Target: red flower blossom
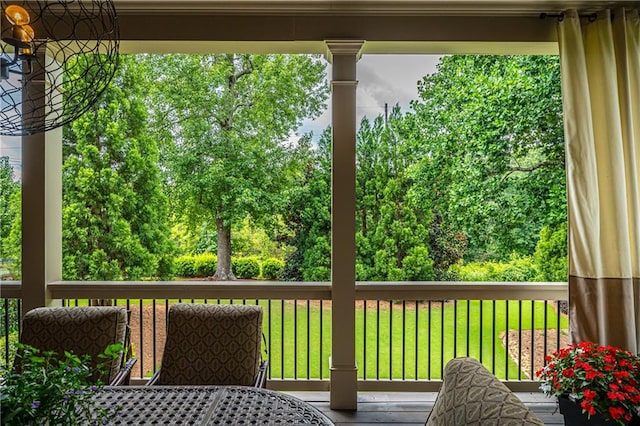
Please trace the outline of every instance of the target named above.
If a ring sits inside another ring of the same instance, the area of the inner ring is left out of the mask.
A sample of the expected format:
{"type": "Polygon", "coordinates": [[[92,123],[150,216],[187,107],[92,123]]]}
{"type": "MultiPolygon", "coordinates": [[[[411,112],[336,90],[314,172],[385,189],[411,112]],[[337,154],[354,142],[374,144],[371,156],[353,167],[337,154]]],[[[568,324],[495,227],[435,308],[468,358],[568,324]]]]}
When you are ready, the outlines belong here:
{"type": "Polygon", "coordinates": [[[595,409],[591,403],[587,401],[582,401],[580,404],[584,411],[585,411],[591,415],[595,415],[596,414],[596,410],[595,409]]]}
{"type": "Polygon", "coordinates": [[[615,407],[611,406],[613,407],[609,407],[609,412],[612,418],[616,420],[622,418],[626,413],[624,409],[624,408],[619,407],[615,407]]]}
{"type": "Polygon", "coordinates": [[[614,377],[615,377],[620,380],[621,379],[625,377],[629,377],[630,373],[627,371],[614,371],[613,373],[614,377]]]}
{"type": "Polygon", "coordinates": [[[588,380],[592,380],[599,377],[600,378],[604,377],[603,373],[595,371],[587,371],[585,375],[585,378],[588,380]]]}
{"type": "Polygon", "coordinates": [[[597,395],[597,392],[594,391],[589,389],[585,389],[584,392],[584,397],[586,401],[590,401],[594,399],[597,395]]]}
{"type": "Polygon", "coordinates": [[[624,401],[626,398],[625,394],[620,392],[607,392],[607,397],[612,400],[617,400],[624,401]]]}

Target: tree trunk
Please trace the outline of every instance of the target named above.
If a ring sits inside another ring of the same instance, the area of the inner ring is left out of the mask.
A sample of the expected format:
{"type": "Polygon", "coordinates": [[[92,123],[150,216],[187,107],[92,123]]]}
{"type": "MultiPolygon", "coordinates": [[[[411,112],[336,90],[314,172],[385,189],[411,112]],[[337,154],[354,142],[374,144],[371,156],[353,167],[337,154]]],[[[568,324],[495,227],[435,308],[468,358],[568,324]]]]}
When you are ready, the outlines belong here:
{"type": "Polygon", "coordinates": [[[217,219],[217,266],[215,274],[213,278],[216,280],[236,280],[232,270],[231,257],[231,235],[230,226],[225,226],[222,219],[217,219]]]}

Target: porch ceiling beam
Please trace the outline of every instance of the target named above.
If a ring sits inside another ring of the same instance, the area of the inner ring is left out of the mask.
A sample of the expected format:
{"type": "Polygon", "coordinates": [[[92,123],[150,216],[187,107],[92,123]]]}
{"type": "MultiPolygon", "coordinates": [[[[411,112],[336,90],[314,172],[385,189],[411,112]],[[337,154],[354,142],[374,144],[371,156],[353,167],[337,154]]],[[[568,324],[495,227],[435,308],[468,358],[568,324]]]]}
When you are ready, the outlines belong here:
{"type": "MultiPolygon", "coordinates": [[[[368,44],[374,42],[505,42],[551,43],[556,41],[556,21],[552,19],[540,19],[537,15],[519,16],[390,16],[274,15],[225,15],[206,13],[195,15],[157,15],[142,13],[119,12],[121,41],[178,41],[195,42],[206,41],[229,42],[317,42],[330,39],[356,39],[367,40],[363,53],[369,48],[368,44]]],[[[323,51],[322,46],[318,45],[318,51],[323,51]]]]}
{"type": "Polygon", "coordinates": [[[159,14],[183,14],[207,12],[242,14],[343,14],[371,15],[418,14],[481,14],[502,15],[529,14],[543,12],[556,12],[572,8],[583,10],[596,10],[603,7],[610,7],[614,4],[625,5],[632,5],[635,1],[567,0],[245,0],[241,1],[235,0],[114,0],[118,11],[132,11],[159,14]]]}

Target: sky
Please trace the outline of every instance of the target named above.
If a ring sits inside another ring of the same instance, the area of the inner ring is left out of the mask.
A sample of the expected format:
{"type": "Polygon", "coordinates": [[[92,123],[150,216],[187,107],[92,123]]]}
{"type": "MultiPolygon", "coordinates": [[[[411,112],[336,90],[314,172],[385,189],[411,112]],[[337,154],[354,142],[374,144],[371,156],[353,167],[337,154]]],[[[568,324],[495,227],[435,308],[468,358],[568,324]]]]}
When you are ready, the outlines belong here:
{"type": "MultiPolygon", "coordinates": [[[[372,119],[379,115],[384,114],[384,104],[388,104],[390,110],[397,102],[400,106],[403,112],[408,112],[410,100],[417,99],[417,82],[425,75],[434,73],[441,55],[363,55],[358,63],[357,74],[358,85],[357,90],[357,124],[365,116],[372,119]]],[[[21,151],[19,138],[0,136],[0,156],[9,156],[11,164],[14,168],[14,172],[18,177],[21,172],[21,151]]],[[[331,109],[328,101],[327,108],[323,114],[314,120],[305,120],[296,134],[300,134],[312,131],[316,139],[331,122],[331,109]]],[[[331,66],[327,64],[327,73],[330,81],[331,75],[331,66]]]]}
{"type": "MultiPolygon", "coordinates": [[[[418,98],[417,83],[425,75],[434,73],[441,56],[437,55],[383,55],[363,55],[358,63],[357,72],[358,85],[356,95],[357,109],[356,113],[358,126],[363,117],[373,118],[384,113],[384,104],[388,104],[390,110],[397,102],[400,106],[403,112],[409,111],[409,101],[418,98]]],[[[331,110],[329,102],[327,109],[321,116],[314,120],[306,120],[298,131],[300,133],[313,131],[315,138],[331,123],[331,110]]],[[[331,69],[330,64],[327,69],[329,80],[331,77],[331,69]]]]}

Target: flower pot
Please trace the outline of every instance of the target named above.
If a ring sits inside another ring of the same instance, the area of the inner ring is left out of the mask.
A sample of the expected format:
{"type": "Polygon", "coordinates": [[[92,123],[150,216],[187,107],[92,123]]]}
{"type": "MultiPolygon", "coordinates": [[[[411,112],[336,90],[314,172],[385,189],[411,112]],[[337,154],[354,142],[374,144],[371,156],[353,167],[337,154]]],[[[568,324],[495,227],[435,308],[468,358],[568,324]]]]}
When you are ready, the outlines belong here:
{"type": "MultiPolygon", "coordinates": [[[[559,407],[560,412],[564,417],[564,422],[565,426],[577,426],[581,425],[598,426],[612,426],[618,424],[614,421],[608,421],[601,415],[597,413],[589,418],[588,414],[582,412],[582,409],[580,405],[572,401],[566,397],[558,397],[559,407]]],[[[628,423],[631,426],[640,426],[640,418],[636,416],[628,423]]]]}

